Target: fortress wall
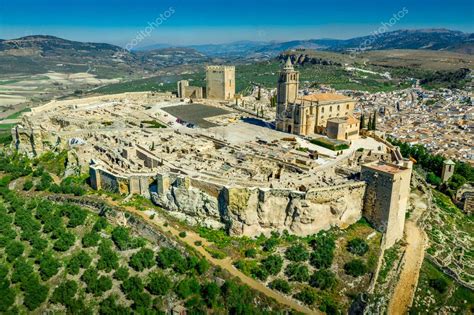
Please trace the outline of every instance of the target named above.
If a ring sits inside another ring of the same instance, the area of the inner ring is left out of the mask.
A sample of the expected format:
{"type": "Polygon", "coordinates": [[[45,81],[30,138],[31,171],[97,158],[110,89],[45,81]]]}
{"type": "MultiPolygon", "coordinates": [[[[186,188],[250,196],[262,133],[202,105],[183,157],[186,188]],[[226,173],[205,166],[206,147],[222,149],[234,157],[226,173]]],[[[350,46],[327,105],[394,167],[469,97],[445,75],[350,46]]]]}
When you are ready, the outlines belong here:
{"type": "Polygon", "coordinates": [[[234,187],[225,187],[195,179],[187,180],[178,178],[170,181],[169,187],[160,193],[152,193],[152,200],[157,204],[169,210],[172,215],[192,223],[212,227],[227,227],[232,235],[256,236],[262,233],[268,234],[272,231],[286,231],[298,235],[310,235],[334,226],[344,228],[358,221],[362,215],[362,208],[365,189],[365,183],[359,182],[303,192],[282,189],[234,187]]]}

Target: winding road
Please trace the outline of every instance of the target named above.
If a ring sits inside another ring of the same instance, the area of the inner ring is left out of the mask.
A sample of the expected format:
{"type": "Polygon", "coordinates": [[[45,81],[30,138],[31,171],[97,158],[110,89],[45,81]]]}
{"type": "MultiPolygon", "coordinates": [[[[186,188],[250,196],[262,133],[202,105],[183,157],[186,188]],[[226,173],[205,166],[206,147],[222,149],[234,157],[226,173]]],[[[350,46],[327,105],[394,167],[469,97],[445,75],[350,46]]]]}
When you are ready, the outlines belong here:
{"type": "Polygon", "coordinates": [[[415,293],[418,281],[420,271],[424,256],[425,247],[427,243],[427,237],[423,229],[417,224],[423,213],[428,207],[426,203],[419,194],[414,193],[409,197],[415,206],[410,218],[406,220],[405,227],[405,232],[407,245],[403,262],[403,266],[400,274],[399,279],[389,303],[388,314],[393,315],[406,314],[411,306],[415,293]]]}

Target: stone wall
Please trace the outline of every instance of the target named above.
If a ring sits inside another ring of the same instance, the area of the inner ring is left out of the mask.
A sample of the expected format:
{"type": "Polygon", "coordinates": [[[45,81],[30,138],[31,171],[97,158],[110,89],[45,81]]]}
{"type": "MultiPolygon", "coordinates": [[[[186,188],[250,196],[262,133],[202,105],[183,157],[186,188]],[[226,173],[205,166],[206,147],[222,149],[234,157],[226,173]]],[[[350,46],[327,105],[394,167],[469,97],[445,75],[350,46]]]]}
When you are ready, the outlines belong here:
{"type": "Polygon", "coordinates": [[[179,176],[175,179],[170,179],[170,185],[163,191],[156,193],[152,193],[152,198],[155,203],[169,210],[171,214],[192,224],[198,224],[214,228],[227,228],[232,235],[239,235],[254,236],[263,233],[267,235],[274,231],[287,231],[293,234],[302,235],[310,235],[334,226],[344,228],[358,221],[362,215],[363,198],[365,190],[365,182],[352,182],[348,184],[303,192],[279,189],[260,188],[224,187],[195,179],[189,180],[179,176]]]}

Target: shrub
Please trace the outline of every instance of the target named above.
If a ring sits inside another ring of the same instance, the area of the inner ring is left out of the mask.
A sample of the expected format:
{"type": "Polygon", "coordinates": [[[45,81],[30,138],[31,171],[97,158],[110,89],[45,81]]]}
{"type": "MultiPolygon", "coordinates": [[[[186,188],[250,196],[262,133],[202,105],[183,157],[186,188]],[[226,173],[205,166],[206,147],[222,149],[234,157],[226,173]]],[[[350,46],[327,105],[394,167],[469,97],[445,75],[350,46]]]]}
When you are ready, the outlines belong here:
{"type": "Polygon", "coordinates": [[[57,274],[61,265],[60,261],[59,261],[52,256],[53,255],[49,253],[42,256],[39,261],[39,269],[41,277],[44,281],[49,279],[53,276],[57,274]]]}
{"type": "Polygon", "coordinates": [[[157,255],[156,261],[157,260],[158,267],[165,269],[170,268],[172,267],[174,262],[179,259],[182,258],[181,253],[177,250],[173,248],[164,247],[162,248],[161,248],[157,255]]]}
{"type": "Polygon", "coordinates": [[[257,255],[257,250],[254,248],[249,248],[251,249],[247,249],[244,254],[246,256],[244,257],[251,258],[255,258],[257,255]]]}
{"type": "Polygon", "coordinates": [[[212,282],[206,282],[201,288],[201,295],[209,308],[217,304],[217,299],[219,296],[221,292],[220,288],[216,283],[212,282]]]}
{"type": "Polygon", "coordinates": [[[18,257],[22,256],[23,252],[24,252],[25,246],[21,242],[14,240],[8,243],[5,249],[5,253],[7,254],[7,258],[10,262],[14,260],[18,257]]]}
{"type": "Polygon", "coordinates": [[[310,264],[316,268],[320,269],[321,268],[329,268],[331,265],[334,258],[335,242],[333,236],[325,233],[320,232],[315,238],[310,241],[310,243],[314,250],[310,256],[310,264]]]}
{"type": "Polygon", "coordinates": [[[113,275],[114,278],[118,280],[123,282],[124,281],[129,278],[129,273],[128,268],[124,267],[119,267],[115,272],[113,275]]]}
{"type": "Polygon", "coordinates": [[[188,297],[192,294],[197,294],[200,290],[200,285],[196,278],[192,277],[190,278],[186,278],[180,281],[175,289],[175,293],[181,298],[184,299],[188,297]]]}
{"type": "Polygon", "coordinates": [[[67,305],[71,304],[72,301],[78,289],[78,286],[76,282],[72,280],[65,280],[67,281],[61,283],[54,291],[50,300],[54,303],[59,304],[67,305]]]}
{"type": "Polygon", "coordinates": [[[366,241],[360,238],[355,238],[351,240],[350,240],[347,245],[347,250],[352,253],[357,255],[362,256],[369,250],[369,246],[366,241]]]}
{"type": "Polygon", "coordinates": [[[49,289],[46,285],[42,285],[36,276],[32,276],[22,283],[22,288],[24,292],[24,296],[23,303],[30,311],[32,311],[39,307],[46,299],[48,295],[49,289]]]}
{"type": "Polygon", "coordinates": [[[269,275],[268,271],[260,265],[256,268],[253,268],[251,272],[253,276],[262,281],[266,281],[269,275]]]}
{"type": "Polygon", "coordinates": [[[268,252],[273,252],[275,248],[279,243],[279,239],[274,237],[271,237],[264,242],[262,247],[263,251],[268,252]]]}
{"type": "Polygon", "coordinates": [[[196,241],[193,243],[197,246],[202,246],[202,241],[196,241]]]}
{"type": "Polygon", "coordinates": [[[130,241],[130,237],[128,229],[125,227],[119,226],[121,227],[116,227],[112,232],[112,239],[116,246],[121,250],[125,250],[129,248],[130,241]]]}
{"type": "Polygon", "coordinates": [[[24,191],[28,191],[32,189],[34,185],[32,180],[28,180],[26,181],[25,181],[23,185],[23,189],[24,191]]]}
{"type": "Polygon", "coordinates": [[[308,305],[313,305],[317,299],[317,294],[314,289],[308,287],[304,287],[301,291],[295,294],[294,297],[299,300],[308,305]]]}
{"type": "Polygon", "coordinates": [[[148,291],[154,295],[161,296],[163,296],[167,294],[171,288],[172,287],[172,283],[170,279],[165,275],[160,273],[151,273],[149,276],[148,283],[146,287],[148,291]]]}
{"type": "Polygon", "coordinates": [[[75,241],[75,237],[74,234],[64,231],[60,232],[58,238],[54,244],[53,248],[57,251],[59,251],[63,252],[69,250],[69,248],[73,245],[75,241]]]}
{"type": "Polygon", "coordinates": [[[352,276],[357,277],[364,275],[367,271],[367,267],[362,260],[358,259],[354,259],[344,265],[344,269],[346,273],[347,274],[352,276]]]}
{"type": "Polygon", "coordinates": [[[271,288],[279,291],[286,294],[290,293],[291,289],[290,285],[289,284],[286,280],[280,279],[276,279],[271,282],[270,281],[269,287],[271,288]]]}
{"type": "Polygon", "coordinates": [[[286,268],[285,273],[290,281],[306,282],[309,278],[309,271],[306,265],[305,265],[301,263],[290,263],[286,268]]]}
{"type": "Polygon", "coordinates": [[[102,270],[106,270],[104,271],[109,272],[119,267],[119,258],[117,254],[112,247],[111,243],[109,242],[104,242],[103,240],[99,246],[98,251],[98,255],[99,253],[100,257],[97,263],[97,269],[102,270]]]}
{"type": "Polygon", "coordinates": [[[427,182],[436,186],[440,186],[442,183],[441,178],[437,176],[434,172],[429,172],[426,177],[427,182]]]}
{"type": "Polygon", "coordinates": [[[185,235],[187,235],[185,231],[181,231],[179,234],[179,237],[183,238],[187,236],[185,235]]]}
{"type": "Polygon", "coordinates": [[[154,256],[154,252],[150,249],[146,248],[142,248],[136,253],[131,256],[129,262],[130,267],[137,271],[142,271],[145,269],[151,268],[154,264],[155,263],[154,256]]]}
{"type": "Polygon", "coordinates": [[[80,268],[87,269],[93,259],[83,250],[73,256],[72,257],[69,262],[67,266],[67,272],[73,275],[77,275],[79,273],[80,269],[80,268]]]}
{"type": "Polygon", "coordinates": [[[286,250],[285,255],[286,258],[291,261],[296,262],[306,261],[310,255],[303,244],[296,244],[291,246],[286,250]]]}
{"type": "Polygon", "coordinates": [[[336,277],[334,273],[328,270],[324,269],[316,271],[312,274],[309,280],[309,284],[313,287],[318,288],[325,290],[331,288],[335,285],[336,281],[336,277]]]}
{"type": "Polygon", "coordinates": [[[441,294],[445,293],[447,291],[448,285],[447,281],[445,279],[441,278],[437,278],[435,279],[431,279],[429,280],[429,284],[430,286],[441,294]]]}
{"type": "Polygon", "coordinates": [[[82,243],[85,248],[97,246],[100,240],[100,237],[98,233],[93,231],[88,233],[87,233],[83,236],[82,243]]]}
{"type": "Polygon", "coordinates": [[[281,256],[277,255],[270,255],[262,261],[262,267],[266,269],[267,272],[271,275],[276,275],[280,272],[283,265],[283,260],[281,256]]]}

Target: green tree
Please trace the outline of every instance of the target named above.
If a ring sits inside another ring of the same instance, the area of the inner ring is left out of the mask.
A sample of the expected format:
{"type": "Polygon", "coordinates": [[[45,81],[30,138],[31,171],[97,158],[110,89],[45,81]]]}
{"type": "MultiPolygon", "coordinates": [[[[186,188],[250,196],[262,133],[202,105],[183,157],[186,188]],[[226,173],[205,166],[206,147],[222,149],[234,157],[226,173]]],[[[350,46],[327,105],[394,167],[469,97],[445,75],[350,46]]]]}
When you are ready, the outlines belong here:
{"type": "Polygon", "coordinates": [[[54,291],[50,299],[52,303],[67,305],[71,304],[78,289],[78,286],[76,282],[72,280],[67,280],[58,285],[54,291]]]}
{"type": "Polygon", "coordinates": [[[371,129],[372,130],[377,130],[377,114],[375,110],[372,118],[371,129]]]}
{"type": "Polygon", "coordinates": [[[69,261],[66,268],[69,274],[76,275],[78,274],[81,268],[86,269],[91,265],[92,259],[88,253],[83,250],[81,250],[81,251],[73,255],[69,261]]]}
{"type": "Polygon", "coordinates": [[[206,282],[201,288],[201,295],[209,308],[211,308],[217,305],[217,300],[221,292],[220,287],[214,282],[206,282]]]}
{"type": "Polygon", "coordinates": [[[347,250],[352,253],[361,256],[362,256],[369,251],[369,246],[366,241],[360,238],[354,238],[349,241],[347,245],[347,250]]]}
{"type": "Polygon", "coordinates": [[[136,253],[131,256],[129,262],[130,267],[137,271],[143,271],[144,269],[148,269],[150,268],[155,264],[154,253],[151,249],[146,248],[142,248],[136,253]]]}
{"type": "Polygon", "coordinates": [[[119,267],[115,272],[113,276],[116,279],[123,282],[124,281],[129,278],[129,272],[127,267],[119,267]]]}
{"type": "Polygon", "coordinates": [[[364,129],[365,127],[365,116],[366,115],[362,114],[360,120],[360,129],[364,129]]]}
{"type": "Polygon", "coordinates": [[[269,287],[273,289],[274,289],[286,294],[290,293],[291,289],[291,287],[287,281],[283,279],[276,279],[271,282],[270,281],[269,287]]]}
{"type": "Polygon", "coordinates": [[[175,292],[180,298],[185,299],[190,296],[190,295],[195,294],[200,292],[200,285],[198,281],[195,277],[189,277],[191,278],[186,278],[180,281],[176,287],[175,292]]]}
{"type": "Polygon", "coordinates": [[[87,233],[83,236],[82,243],[85,248],[97,246],[100,240],[100,236],[97,232],[93,231],[87,233]]]}
{"type": "Polygon", "coordinates": [[[58,273],[59,269],[61,266],[61,264],[59,260],[55,259],[51,253],[45,253],[39,260],[39,269],[42,280],[46,281],[47,280],[58,273]]]}
{"type": "Polygon", "coordinates": [[[34,185],[32,180],[26,180],[23,185],[23,189],[24,191],[28,191],[32,189],[34,185]]]}
{"type": "Polygon", "coordinates": [[[23,303],[28,309],[28,310],[32,311],[36,309],[46,300],[48,295],[49,289],[46,285],[42,285],[39,280],[37,276],[31,276],[26,281],[22,282],[22,289],[24,292],[24,296],[23,303]]]}
{"type": "Polygon", "coordinates": [[[358,277],[364,275],[368,271],[366,266],[362,260],[358,259],[353,259],[355,260],[350,261],[344,265],[344,269],[346,273],[346,274],[350,275],[354,277],[358,277]]]}
{"type": "Polygon", "coordinates": [[[106,270],[104,271],[109,272],[119,267],[119,258],[116,252],[112,249],[112,245],[111,243],[106,241],[102,241],[98,249],[98,253],[100,257],[97,263],[97,269],[102,270],[106,270]]]}
{"type": "Polygon", "coordinates": [[[301,263],[291,263],[285,268],[285,273],[290,281],[306,282],[309,278],[309,271],[307,266],[301,263]]]}
{"type": "Polygon", "coordinates": [[[163,296],[167,294],[171,288],[172,287],[172,283],[170,279],[165,275],[161,273],[150,273],[149,276],[148,283],[146,287],[149,292],[154,295],[161,296],[163,296]]]}
{"type": "Polygon", "coordinates": [[[300,244],[296,244],[289,247],[288,248],[285,253],[285,257],[289,260],[294,262],[298,262],[305,261],[309,258],[309,254],[306,248],[303,244],[299,243],[300,244]]]}
{"type": "Polygon", "coordinates": [[[21,242],[14,240],[9,242],[5,248],[5,252],[7,256],[8,261],[12,262],[14,260],[22,255],[24,251],[25,247],[21,242]]]}
{"type": "Polygon", "coordinates": [[[316,302],[317,298],[317,294],[314,289],[308,287],[304,287],[301,291],[295,294],[294,297],[299,300],[308,305],[312,305],[316,302]]]}
{"type": "Polygon", "coordinates": [[[335,274],[331,271],[326,269],[322,269],[317,271],[312,274],[309,280],[309,284],[313,287],[322,289],[323,290],[329,289],[333,287],[336,283],[336,278],[335,274]]]}
{"type": "Polygon", "coordinates": [[[271,275],[276,275],[281,271],[283,264],[283,260],[281,256],[279,255],[271,255],[266,258],[262,260],[262,267],[271,275]]]}

